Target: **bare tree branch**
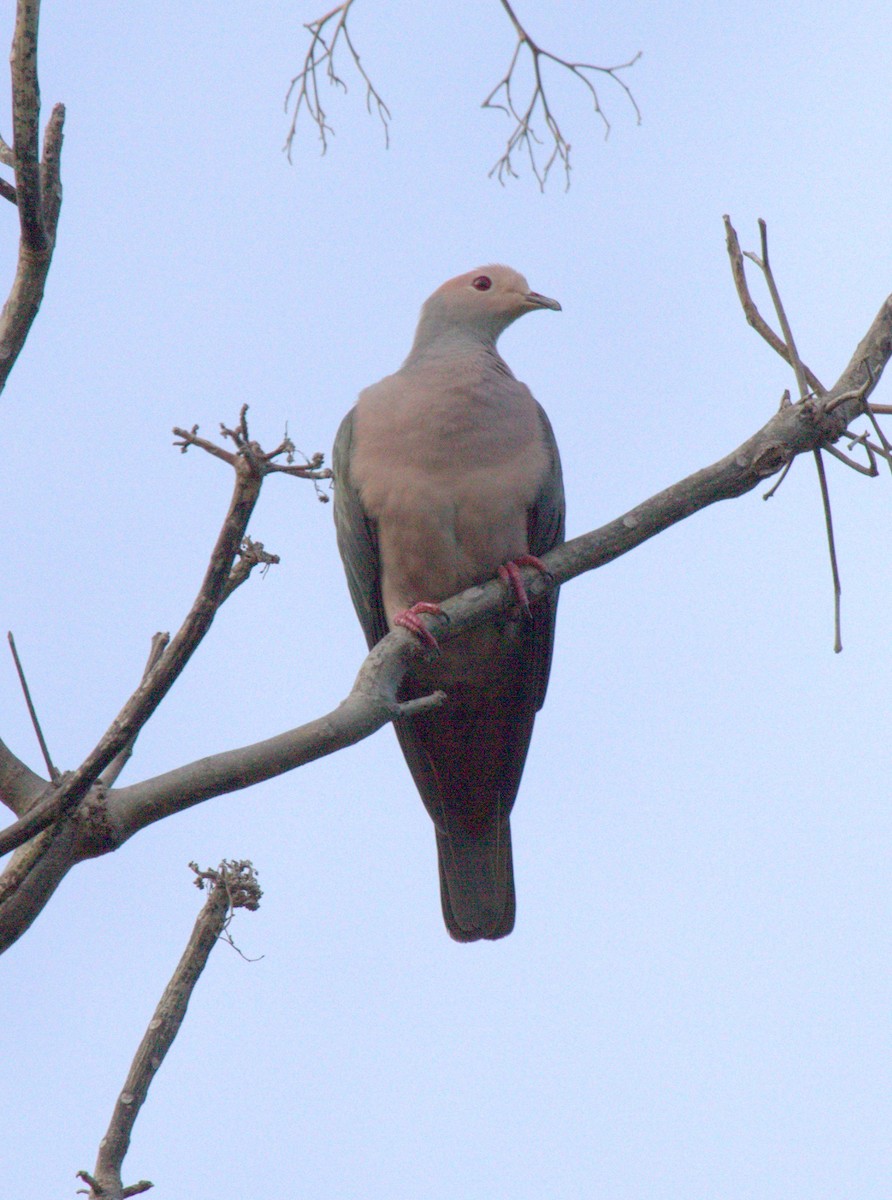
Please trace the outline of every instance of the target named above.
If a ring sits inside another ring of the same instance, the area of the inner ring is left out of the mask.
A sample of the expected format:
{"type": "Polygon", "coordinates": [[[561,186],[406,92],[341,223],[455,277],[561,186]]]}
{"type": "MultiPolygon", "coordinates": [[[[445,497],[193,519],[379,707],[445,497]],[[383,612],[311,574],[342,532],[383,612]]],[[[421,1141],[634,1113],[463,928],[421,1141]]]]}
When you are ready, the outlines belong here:
{"type": "MultiPolygon", "coordinates": [[[[625,62],[608,67],[564,59],[538,45],[523,27],[509,0],[499,0],[515,30],[518,38],[507,72],[482,103],[483,108],[503,110],[515,123],[503,154],[490,171],[502,183],[519,176],[515,165],[517,153],[525,154],[542,191],[553,166],[560,161],[569,188],[571,144],[565,138],[547,96],[543,73],[545,62],[567,71],[583,85],[607,136],[611,128],[593,81],[600,74],[622,88],[639,124],[642,116],[631,90],[620,74],[638,62],[641,51],[625,62]],[[533,88],[526,102],[517,101],[517,76],[524,51],[528,51],[533,88]],[[541,139],[535,128],[537,120],[544,124],[547,137],[541,139]]],[[[339,41],[344,44],[366,88],[367,111],[376,110],[385,130],[385,144],[389,145],[390,112],[364,68],[348,29],[348,19],[354,0],[345,0],[323,16],[305,25],[311,37],[301,70],[292,79],[285,98],[285,111],[294,106],[284,148],[290,161],[298,120],[303,109],[316,126],[324,155],[334,131],[328,121],[320,93],[320,72],[330,85],[347,91],[347,86],[335,67],[335,55],[339,41]]]]}
{"type": "Polygon", "coordinates": [[[36,803],[38,798],[47,789],[48,783],[35,773],[10,750],[4,743],[0,740],[0,801],[12,810],[16,815],[20,815],[36,803]]]}
{"type": "Polygon", "coordinates": [[[389,146],[389,130],[390,112],[362,65],[361,60],[352,40],[347,23],[350,10],[355,0],[346,0],[323,16],[304,25],[311,35],[310,45],[306,53],[302,68],[291,81],[284,102],[285,112],[294,98],[294,108],[284,147],[290,162],[297,123],[301,110],[305,108],[310,118],[316,126],[324,155],[328,146],[328,136],[334,134],[321,102],[319,71],[324,66],[328,83],[347,92],[347,85],[337,72],[335,66],[335,53],[340,39],[345,44],[354,64],[366,87],[366,106],[370,115],[374,107],[382,123],[385,135],[385,147],[389,146]]]}
{"type": "Polygon", "coordinates": [[[9,631],[7,637],[29,714],[50,778],[54,783],[58,778],[58,772],[51,759],[46,741],[33,703],[28,685],[16,646],[13,634],[9,631]]]}
{"type": "MultiPolygon", "coordinates": [[[[102,789],[110,789],[123,770],[132,755],[139,730],[128,741],[99,777],[97,782],[102,789]]],[[[152,638],[148,657],[142,679],[144,683],[161,658],[169,643],[169,633],[156,633],[152,638]]]]}
{"type": "Polygon", "coordinates": [[[236,479],[232,500],[198,595],[182,626],[91,753],[77,770],[64,777],[50,795],[0,834],[0,856],[14,849],[78,805],[105,769],[136,735],[158,706],[175,681],[209,628],[218,609],[232,589],[227,590],[234,561],[244,540],[246,527],[259,495],[263,479],[272,467],[258,445],[248,439],[244,405],[238,431],[224,431],[236,441],[238,452],[232,458],[236,479]]]}
{"type": "MultiPolygon", "coordinates": [[[[16,274],[7,300],[0,315],[0,391],[4,386],[39,309],[54,247],[62,195],[60,169],[64,108],[61,104],[54,107],[45,132],[43,159],[39,153],[40,98],[37,71],[37,49],[39,0],[18,0],[11,56],[14,148],[11,155],[16,175],[16,187],[4,186],[3,195],[17,204],[20,218],[20,242],[16,274]]],[[[4,142],[0,160],[9,162],[9,149],[4,142]]]]}
{"type": "Polygon", "coordinates": [[[602,121],[606,137],[610,131],[610,123],[603,109],[591,76],[603,75],[621,88],[635,112],[637,123],[641,124],[641,113],[628,84],[621,77],[619,73],[632,67],[642,55],[640,51],[626,62],[608,67],[564,59],[540,47],[521,24],[508,0],[500,0],[517,34],[517,41],[507,72],[482,103],[484,109],[500,109],[516,122],[507,142],[505,151],[489,172],[490,177],[495,176],[503,186],[507,178],[518,178],[512,156],[519,152],[526,154],[532,172],[543,192],[552,167],[559,161],[563,167],[566,189],[570,184],[570,165],[571,145],[565,139],[548,99],[542,74],[543,62],[550,62],[567,71],[578,80],[588,92],[596,114],[602,121]],[[516,71],[524,48],[529,52],[533,81],[533,87],[525,106],[516,100],[516,71]],[[537,149],[545,144],[535,131],[534,123],[538,116],[545,124],[550,151],[537,149]],[[540,160],[547,154],[543,165],[540,160]]]}
{"type": "MultiPolygon", "coordinates": [[[[737,234],[730,222],[730,217],[726,214],[723,218],[726,230],[727,248],[732,267],[732,271],[739,298],[748,322],[789,365],[793,366],[787,347],[783,341],[770,327],[761,315],[752,299],[746,278],[743,258],[737,234]]],[[[807,366],[804,367],[805,377],[811,389],[819,395],[824,395],[826,390],[814,373],[807,366]]]]}
{"type": "MultiPolygon", "coordinates": [[[[750,251],[744,254],[762,270],[783,334],[783,344],[769,328],[751,299],[746,282],[737,235],[726,214],[724,218],[727,235],[727,246],[739,295],[748,319],[792,367],[797,381],[801,403],[810,399],[808,381],[816,378],[802,363],[771,266],[768,252],[767,223],[759,218],[761,258],[750,251]]],[[[834,602],[834,652],[842,652],[841,631],[841,585],[833,526],[829,489],[821,451],[820,447],[813,450],[821,495],[832,575],[834,602]]],[[[864,399],[872,381],[868,366],[862,387],[834,398],[828,411],[849,399],[857,399],[873,423],[882,441],[886,441],[864,399]]],[[[873,477],[878,474],[871,446],[865,442],[870,461],[866,469],[831,446],[826,447],[833,455],[855,470],[873,477]]],[[[824,390],[818,383],[817,394],[823,396],[824,390]]],[[[765,497],[772,495],[781,481],[765,497]]]]}
{"type": "Polygon", "coordinates": [[[261,893],[252,864],[246,861],[223,861],[217,870],[200,871],[192,864],[198,887],[209,887],[208,897],[197,918],[189,942],[158,1004],[138,1048],[122,1090],[119,1095],[106,1133],[101,1142],[93,1174],[83,1171],[77,1174],[89,1184],[91,1197],[106,1200],[121,1200],[148,1190],[153,1185],[146,1181],[124,1188],[120,1171],[129,1146],[133,1128],[151,1084],[182,1024],[192,993],[217,941],[227,928],[235,908],[258,909],[261,893]]]}

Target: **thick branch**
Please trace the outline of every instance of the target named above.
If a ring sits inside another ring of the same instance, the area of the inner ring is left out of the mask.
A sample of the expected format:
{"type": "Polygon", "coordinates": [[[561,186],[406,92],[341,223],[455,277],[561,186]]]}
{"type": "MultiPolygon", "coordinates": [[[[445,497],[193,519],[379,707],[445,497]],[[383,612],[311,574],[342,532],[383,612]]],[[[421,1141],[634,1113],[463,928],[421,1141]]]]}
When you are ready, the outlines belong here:
{"type": "MultiPolygon", "coordinates": [[[[55,105],[45,132],[43,161],[39,154],[40,95],[37,74],[37,51],[39,0],[18,0],[11,58],[14,139],[13,154],[16,177],[14,197],[20,216],[20,246],[15,277],[0,318],[0,389],[1,391],[21,350],[41,304],[54,247],[61,200],[60,159],[65,111],[62,105],[55,105]]],[[[7,188],[4,193],[7,199],[14,199],[7,188]]]]}
{"type": "Polygon", "coordinates": [[[35,773],[10,750],[4,743],[0,740],[0,800],[17,815],[21,815],[35,804],[48,785],[44,779],[35,773]]]}
{"type": "Polygon", "coordinates": [[[72,866],[78,861],[81,836],[81,821],[73,815],[68,815],[48,829],[44,830],[16,851],[0,878],[0,954],[4,951],[27,930],[40,913],[72,866]]]}
{"type": "MultiPolygon", "coordinates": [[[[348,697],[333,711],[300,727],[248,746],[214,755],[126,788],[116,789],[107,796],[104,821],[85,834],[82,854],[102,854],[117,847],[147,825],[210,798],[254,785],[364,740],[398,715],[408,715],[407,706],[397,704],[395,697],[404,673],[421,651],[418,640],[405,630],[396,630],[375,646],[364,662],[348,697]]],[[[429,700],[412,702],[412,711],[438,704],[443,697],[437,693],[429,700]]],[[[491,606],[491,612],[501,607],[502,596],[495,590],[497,603],[491,606]]]]}
{"type": "Polygon", "coordinates": [[[38,32],[40,0],[18,0],[10,60],[13,98],[13,147],[16,171],[16,187],[23,247],[38,255],[47,249],[47,233],[43,218],[39,161],[39,129],[40,97],[37,69],[38,32]]]}

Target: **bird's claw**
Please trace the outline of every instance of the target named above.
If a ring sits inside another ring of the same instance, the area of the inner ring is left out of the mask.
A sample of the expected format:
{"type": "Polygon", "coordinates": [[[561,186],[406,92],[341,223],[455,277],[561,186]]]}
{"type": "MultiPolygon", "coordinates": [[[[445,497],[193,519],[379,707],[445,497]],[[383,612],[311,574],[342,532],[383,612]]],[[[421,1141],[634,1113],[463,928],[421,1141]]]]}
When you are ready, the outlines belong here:
{"type": "Polygon", "coordinates": [[[438,604],[422,601],[414,604],[408,609],[397,612],[393,618],[393,624],[406,628],[416,635],[425,645],[434,650],[439,650],[439,644],[434,636],[420,619],[420,614],[429,614],[439,616],[444,616],[441,608],[438,604]]]}
{"type": "Polygon", "coordinates": [[[507,562],[498,569],[499,576],[512,591],[519,607],[528,618],[531,614],[529,600],[519,567],[526,566],[534,567],[550,579],[552,576],[545,564],[537,557],[529,554],[525,554],[507,562]]]}

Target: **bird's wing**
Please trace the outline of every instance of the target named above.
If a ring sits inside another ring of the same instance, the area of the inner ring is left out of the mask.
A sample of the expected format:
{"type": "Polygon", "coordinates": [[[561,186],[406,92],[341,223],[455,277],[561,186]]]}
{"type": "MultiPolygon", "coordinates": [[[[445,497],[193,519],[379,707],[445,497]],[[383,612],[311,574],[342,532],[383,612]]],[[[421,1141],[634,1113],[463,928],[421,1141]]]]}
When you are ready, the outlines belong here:
{"type": "Polygon", "coordinates": [[[338,546],[346,572],[351,598],[370,649],[389,631],[381,597],[379,552],[375,526],[365,513],[360,495],[351,478],[350,472],[355,412],[355,407],[343,419],[336,435],[332,460],[334,480],[334,513],[338,546]]]}
{"type": "MultiPolygon", "coordinates": [[[[565,502],[559,453],[549,418],[542,407],[537,405],[550,465],[544,476],[538,493],[528,513],[528,541],[530,554],[539,557],[564,541],[565,515],[565,502]]],[[[539,710],[544,702],[551,665],[558,592],[555,590],[532,608],[532,623],[530,653],[530,668],[534,675],[531,699],[534,705],[534,712],[539,710]]]]}

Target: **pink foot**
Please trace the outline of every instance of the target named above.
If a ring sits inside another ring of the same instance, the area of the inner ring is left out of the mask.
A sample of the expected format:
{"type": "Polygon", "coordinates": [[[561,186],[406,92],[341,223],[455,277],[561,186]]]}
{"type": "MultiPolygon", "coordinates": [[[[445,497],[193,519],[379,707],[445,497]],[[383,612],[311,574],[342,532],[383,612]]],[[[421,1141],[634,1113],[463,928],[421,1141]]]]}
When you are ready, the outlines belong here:
{"type": "Polygon", "coordinates": [[[397,612],[393,618],[393,624],[403,626],[418,636],[420,640],[433,649],[440,650],[436,639],[419,618],[419,614],[443,615],[441,608],[438,604],[422,601],[414,604],[408,609],[397,612]]]}
{"type": "Polygon", "coordinates": [[[499,567],[498,572],[499,576],[512,590],[519,606],[526,616],[530,616],[530,609],[529,600],[519,568],[524,565],[534,567],[545,575],[550,577],[550,573],[544,563],[538,558],[529,554],[519,555],[515,560],[511,560],[499,567]]]}

